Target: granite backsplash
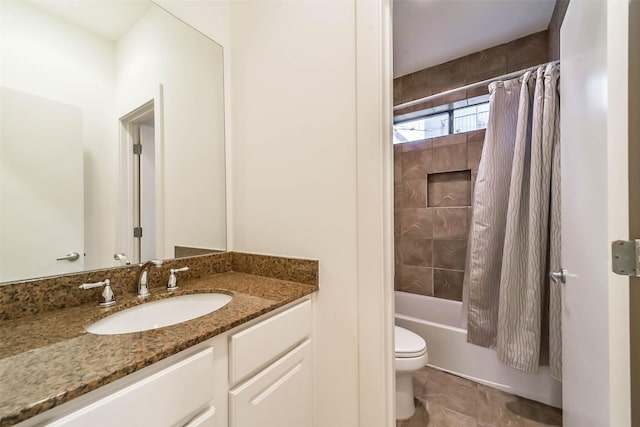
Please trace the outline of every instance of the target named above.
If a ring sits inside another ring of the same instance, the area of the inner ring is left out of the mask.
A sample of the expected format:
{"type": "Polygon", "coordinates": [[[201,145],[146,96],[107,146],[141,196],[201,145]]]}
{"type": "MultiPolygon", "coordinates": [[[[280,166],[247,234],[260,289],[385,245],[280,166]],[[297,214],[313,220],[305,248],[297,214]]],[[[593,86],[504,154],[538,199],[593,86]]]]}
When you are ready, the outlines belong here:
{"type": "MultiPolygon", "coordinates": [[[[101,289],[82,290],[78,287],[84,283],[90,283],[110,279],[113,290],[117,297],[124,293],[135,293],[139,266],[132,265],[14,282],[0,285],[0,320],[14,319],[58,309],[77,306],[93,301],[97,302],[101,289]]],[[[166,260],[160,268],[150,268],[150,291],[166,286],[169,276],[169,269],[189,266],[189,270],[180,274],[179,280],[189,280],[232,271],[296,282],[318,286],[318,261],[234,252],[218,253],[166,260]]]]}

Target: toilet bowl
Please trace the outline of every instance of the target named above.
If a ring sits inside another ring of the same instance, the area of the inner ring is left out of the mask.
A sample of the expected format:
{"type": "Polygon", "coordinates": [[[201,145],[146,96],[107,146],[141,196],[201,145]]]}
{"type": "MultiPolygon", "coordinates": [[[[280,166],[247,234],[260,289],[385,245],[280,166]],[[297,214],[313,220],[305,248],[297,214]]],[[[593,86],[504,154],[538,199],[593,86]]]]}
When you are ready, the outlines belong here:
{"type": "Polygon", "coordinates": [[[395,360],[396,382],[396,419],[403,420],[410,418],[415,412],[412,374],[426,365],[428,360],[426,343],[422,337],[408,330],[395,325],[395,360]]]}

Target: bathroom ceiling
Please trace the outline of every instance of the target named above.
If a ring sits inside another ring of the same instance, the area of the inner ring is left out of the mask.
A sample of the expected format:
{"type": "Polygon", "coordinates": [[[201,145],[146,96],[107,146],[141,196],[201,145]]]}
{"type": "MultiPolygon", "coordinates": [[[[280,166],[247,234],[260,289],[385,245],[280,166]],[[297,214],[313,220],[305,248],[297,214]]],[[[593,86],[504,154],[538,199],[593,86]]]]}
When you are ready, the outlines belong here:
{"type": "Polygon", "coordinates": [[[394,0],[393,18],[394,54],[394,77],[398,77],[454,59],[543,30],[547,29],[556,1],[554,0],[394,0]]]}
{"type": "Polygon", "coordinates": [[[51,14],[94,34],[115,42],[119,40],[142,16],[151,7],[151,3],[146,1],[124,1],[102,0],[31,0],[32,3],[44,9],[51,14]]]}

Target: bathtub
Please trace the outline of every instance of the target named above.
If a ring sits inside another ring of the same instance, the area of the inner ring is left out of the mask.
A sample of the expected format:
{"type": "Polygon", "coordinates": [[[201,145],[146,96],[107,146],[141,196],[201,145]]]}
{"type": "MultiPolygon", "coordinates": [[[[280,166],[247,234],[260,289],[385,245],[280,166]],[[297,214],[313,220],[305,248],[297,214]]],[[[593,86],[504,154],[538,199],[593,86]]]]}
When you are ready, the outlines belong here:
{"type": "Polygon", "coordinates": [[[498,361],[495,351],[467,343],[467,335],[466,326],[463,326],[462,306],[461,302],[396,291],[395,296],[395,321],[397,325],[413,331],[425,339],[427,346],[429,366],[520,396],[556,407],[561,407],[562,399],[562,384],[552,378],[548,367],[541,367],[538,373],[532,374],[513,369],[503,365],[498,361]]]}

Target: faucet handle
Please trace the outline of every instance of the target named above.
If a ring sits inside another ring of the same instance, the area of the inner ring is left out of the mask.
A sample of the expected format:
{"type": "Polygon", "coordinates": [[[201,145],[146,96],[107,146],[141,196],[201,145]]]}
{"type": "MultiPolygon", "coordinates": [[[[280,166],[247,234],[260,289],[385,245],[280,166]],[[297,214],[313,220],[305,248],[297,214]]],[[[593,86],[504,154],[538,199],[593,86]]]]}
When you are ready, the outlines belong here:
{"type": "Polygon", "coordinates": [[[113,292],[109,279],[106,279],[103,281],[92,283],[85,283],[79,286],[79,288],[84,290],[89,289],[100,287],[104,287],[99,299],[99,306],[104,307],[108,307],[114,305],[116,302],[115,294],[113,292]]]}
{"type": "Polygon", "coordinates": [[[167,291],[172,292],[179,287],[177,285],[177,280],[176,273],[181,272],[188,271],[190,267],[186,266],[178,269],[170,269],[170,274],[169,279],[167,285],[167,291]]]}

